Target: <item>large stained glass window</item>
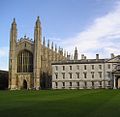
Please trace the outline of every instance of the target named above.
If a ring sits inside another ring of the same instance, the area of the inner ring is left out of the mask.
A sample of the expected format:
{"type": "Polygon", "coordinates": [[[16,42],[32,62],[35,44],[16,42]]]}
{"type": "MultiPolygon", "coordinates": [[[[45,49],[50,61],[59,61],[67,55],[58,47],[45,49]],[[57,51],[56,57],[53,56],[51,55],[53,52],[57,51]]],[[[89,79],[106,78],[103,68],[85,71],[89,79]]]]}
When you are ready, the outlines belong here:
{"type": "Polygon", "coordinates": [[[22,51],[18,54],[17,59],[17,72],[33,72],[33,54],[30,52],[26,50],[25,50],[23,51],[22,51]]]}

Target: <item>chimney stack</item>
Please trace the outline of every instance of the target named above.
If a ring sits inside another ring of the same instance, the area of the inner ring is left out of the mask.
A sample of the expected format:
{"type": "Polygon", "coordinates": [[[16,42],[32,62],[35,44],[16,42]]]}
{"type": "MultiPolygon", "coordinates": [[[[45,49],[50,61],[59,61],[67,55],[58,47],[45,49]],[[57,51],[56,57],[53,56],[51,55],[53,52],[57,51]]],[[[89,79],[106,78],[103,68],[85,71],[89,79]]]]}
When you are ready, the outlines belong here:
{"type": "Polygon", "coordinates": [[[96,60],[100,59],[99,58],[99,54],[96,54],[96,60]]]}
{"type": "Polygon", "coordinates": [[[67,60],[70,60],[70,55],[67,55],[67,60]]]}
{"type": "Polygon", "coordinates": [[[82,61],[84,58],[84,54],[82,54],[81,57],[82,61]]]}
{"type": "Polygon", "coordinates": [[[115,57],[113,52],[112,54],[111,52],[111,58],[114,58],[115,57]]]}
{"type": "Polygon", "coordinates": [[[88,57],[84,56],[84,60],[88,59],[86,58],[88,57]]]}

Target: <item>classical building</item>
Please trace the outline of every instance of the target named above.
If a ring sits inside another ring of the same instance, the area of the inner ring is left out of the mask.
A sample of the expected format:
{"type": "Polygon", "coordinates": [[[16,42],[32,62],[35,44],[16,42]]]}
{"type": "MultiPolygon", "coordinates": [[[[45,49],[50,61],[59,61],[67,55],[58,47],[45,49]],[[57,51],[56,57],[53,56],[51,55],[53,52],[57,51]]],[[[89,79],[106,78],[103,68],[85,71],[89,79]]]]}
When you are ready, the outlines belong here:
{"type": "Polygon", "coordinates": [[[10,41],[9,60],[9,89],[15,90],[16,89],[21,89],[25,88],[26,89],[30,89],[34,88],[38,90],[38,89],[47,88],[51,88],[52,84],[51,76],[52,76],[51,62],[54,61],[66,60],[65,54],[63,57],[63,49],[59,47],[59,50],[57,50],[57,46],[54,47],[52,42],[51,47],[49,41],[48,42],[47,47],[45,43],[45,38],[43,38],[43,45],[42,42],[42,34],[41,23],[38,16],[36,23],[35,22],[34,35],[34,42],[33,40],[28,38],[25,36],[22,38],[18,40],[17,37],[17,25],[14,18],[12,25],[11,26],[10,37],[10,41]]]}
{"type": "Polygon", "coordinates": [[[52,65],[52,88],[55,89],[87,89],[108,88],[112,88],[117,89],[115,88],[120,88],[120,55],[116,56],[113,55],[115,54],[111,54],[111,58],[109,59],[101,59],[99,58],[99,54],[96,54],[96,58],[94,59],[87,59],[86,56],[82,55],[80,60],[78,60],[78,56],[77,49],[76,47],[74,55],[74,60],[70,60],[69,57],[68,60],[65,60],[57,62],[53,62],[52,65]]]}

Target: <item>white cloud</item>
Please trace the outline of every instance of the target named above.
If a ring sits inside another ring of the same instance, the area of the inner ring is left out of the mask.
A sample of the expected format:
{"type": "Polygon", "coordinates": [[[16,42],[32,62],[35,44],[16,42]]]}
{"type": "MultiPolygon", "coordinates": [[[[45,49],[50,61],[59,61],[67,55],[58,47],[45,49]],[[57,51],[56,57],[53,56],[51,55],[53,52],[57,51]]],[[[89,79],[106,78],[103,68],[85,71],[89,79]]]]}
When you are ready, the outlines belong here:
{"type": "Polygon", "coordinates": [[[116,54],[120,54],[119,48],[120,42],[120,2],[117,2],[114,7],[110,12],[105,15],[101,17],[96,18],[91,25],[86,28],[85,30],[79,33],[74,37],[66,39],[63,39],[65,40],[61,42],[62,45],[70,51],[74,49],[74,46],[77,46],[79,50],[80,53],[86,53],[88,57],[89,57],[93,58],[95,55],[95,53],[99,53],[102,54],[102,57],[108,57],[109,54],[114,52],[116,54]]]}
{"type": "Polygon", "coordinates": [[[3,57],[8,57],[8,52],[9,48],[7,47],[0,47],[0,58],[3,57]]]}
{"type": "Polygon", "coordinates": [[[8,70],[8,60],[9,52],[9,48],[7,47],[0,47],[0,70],[8,70]]]}

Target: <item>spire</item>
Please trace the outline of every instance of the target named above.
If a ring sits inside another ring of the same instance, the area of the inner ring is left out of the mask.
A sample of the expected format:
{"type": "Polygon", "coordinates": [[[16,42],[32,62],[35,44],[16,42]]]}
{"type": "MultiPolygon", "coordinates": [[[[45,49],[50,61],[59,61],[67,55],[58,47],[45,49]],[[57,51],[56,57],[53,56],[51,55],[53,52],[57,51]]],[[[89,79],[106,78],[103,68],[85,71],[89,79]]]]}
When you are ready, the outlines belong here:
{"type": "Polygon", "coordinates": [[[14,41],[15,43],[17,39],[17,25],[14,17],[12,24],[11,23],[11,27],[10,40],[12,43],[12,45],[14,41]]]}
{"type": "Polygon", "coordinates": [[[63,53],[63,48],[61,48],[61,52],[63,53]]]}
{"type": "Polygon", "coordinates": [[[40,28],[41,23],[38,15],[36,22],[36,28],[40,28]]]}
{"type": "Polygon", "coordinates": [[[70,55],[67,51],[67,60],[70,60],[70,55]]]}
{"type": "Polygon", "coordinates": [[[52,41],[51,48],[53,51],[53,43],[52,41]]]}
{"type": "Polygon", "coordinates": [[[59,47],[59,54],[60,52],[60,45],[59,47]]]}
{"type": "Polygon", "coordinates": [[[55,43],[55,50],[57,53],[57,45],[55,43]]]}
{"type": "Polygon", "coordinates": [[[38,42],[36,41],[40,41],[40,45],[42,40],[42,39],[41,35],[42,37],[42,33],[41,24],[39,18],[39,16],[38,16],[35,24],[34,35],[34,42],[35,40],[38,45],[38,42]]]}
{"type": "Polygon", "coordinates": [[[47,47],[49,48],[50,44],[49,38],[48,41],[47,47]]]}
{"type": "Polygon", "coordinates": [[[45,37],[43,37],[43,46],[45,46],[45,37]]]}
{"type": "Polygon", "coordinates": [[[10,50],[15,50],[17,37],[17,25],[14,17],[12,24],[11,25],[10,38],[10,50]]]}
{"type": "Polygon", "coordinates": [[[77,47],[75,47],[74,56],[74,60],[78,60],[78,54],[77,47]]]}
{"type": "Polygon", "coordinates": [[[11,24],[16,24],[15,18],[13,18],[13,23],[11,24]]]}
{"type": "Polygon", "coordinates": [[[12,30],[15,29],[16,31],[16,27],[17,25],[14,17],[13,20],[11,28],[12,30]]]}
{"type": "Polygon", "coordinates": [[[24,36],[24,39],[26,39],[27,35],[26,37],[26,33],[24,36]]]}
{"type": "Polygon", "coordinates": [[[63,48],[60,48],[60,54],[63,55],[63,48]]]}
{"type": "Polygon", "coordinates": [[[66,57],[66,50],[64,50],[64,57],[66,57]]]}

